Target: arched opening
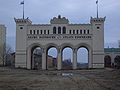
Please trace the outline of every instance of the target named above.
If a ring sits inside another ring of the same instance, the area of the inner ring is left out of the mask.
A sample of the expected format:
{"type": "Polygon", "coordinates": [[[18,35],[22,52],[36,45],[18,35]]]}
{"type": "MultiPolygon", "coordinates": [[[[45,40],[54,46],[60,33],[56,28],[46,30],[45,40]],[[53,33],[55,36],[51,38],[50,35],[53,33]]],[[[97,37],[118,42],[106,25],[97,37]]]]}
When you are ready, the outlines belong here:
{"type": "Polygon", "coordinates": [[[58,52],[56,48],[54,47],[49,47],[51,48],[48,48],[47,53],[47,57],[46,61],[47,59],[46,66],[48,70],[57,69],[57,58],[58,52]]]}
{"type": "Polygon", "coordinates": [[[62,69],[72,69],[73,63],[72,65],[73,61],[73,50],[69,47],[65,47],[62,51],[62,69]]]}
{"type": "Polygon", "coordinates": [[[104,57],[104,67],[111,67],[111,57],[108,55],[104,57]]]}
{"type": "Polygon", "coordinates": [[[61,27],[58,27],[58,34],[61,34],[61,27]]]}
{"type": "Polygon", "coordinates": [[[33,47],[31,51],[31,69],[42,69],[42,51],[40,47],[38,46],[34,47],[33,47]]]}
{"type": "Polygon", "coordinates": [[[115,68],[119,68],[120,70],[120,56],[116,56],[114,60],[114,64],[115,68]]]}
{"type": "Polygon", "coordinates": [[[53,34],[56,34],[56,27],[53,27],[53,34]]]}
{"type": "Polygon", "coordinates": [[[88,68],[89,58],[89,52],[87,48],[85,47],[80,47],[77,52],[77,68],[79,69],[84,68],[88,68]]]}
{"type": "Polygon", "coordinates": [[[63,27],[63,34],[66,34],[66,27],[63,27]]]}

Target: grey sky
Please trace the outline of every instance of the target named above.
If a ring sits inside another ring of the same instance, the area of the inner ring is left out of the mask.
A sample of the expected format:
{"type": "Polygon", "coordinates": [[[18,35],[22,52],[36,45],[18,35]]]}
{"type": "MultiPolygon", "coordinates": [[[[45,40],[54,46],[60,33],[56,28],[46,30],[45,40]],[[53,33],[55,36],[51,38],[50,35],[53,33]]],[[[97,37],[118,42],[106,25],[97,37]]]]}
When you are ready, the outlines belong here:
{"type": "MultiPolygon", "coordinates": [[[[94,17],[96,17],[96,0],[25,0],[25,17],[29,17],[33,22],[34,23],[49,23],[50,19],[59,14],[68,18],[71,24],[72,23],[89,23],[89,20],[91,16],[94,17]]],[[[120,11],[119,13],[120,7],[120,0],[99,0],[99,16],[102,17],[106,16],[105,27],[105,46],[106,46],[110,43],[118,43],[117,42],[119,39],[120,41],[120,22],[119,24],[120,18],[120,11]]],[[[15,47],[15,26],[14,17],[18,18],[22,18],[22,7],[19,3],[23,0],[0,0],[0,24],[5,24],[7,28],[7,42],[14,47],[15,47]]],[[[113,44],[115,46],[117,45],[115,44],[115,45],[113,44]]]]}

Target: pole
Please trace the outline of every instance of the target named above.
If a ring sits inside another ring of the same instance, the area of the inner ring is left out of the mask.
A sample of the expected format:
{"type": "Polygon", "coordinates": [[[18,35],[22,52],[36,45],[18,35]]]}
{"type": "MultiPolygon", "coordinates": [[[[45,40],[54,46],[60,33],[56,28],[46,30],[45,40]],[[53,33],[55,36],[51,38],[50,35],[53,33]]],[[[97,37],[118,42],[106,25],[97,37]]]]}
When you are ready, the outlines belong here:
{"type": "Polygon", "coordinates": [[[23,5],[23,20],[24,18],[24,0],[19,4],[22,5],[23,5]]]}
{"type": "Polygon", "coordinates": [[[23,1],[23,20],[24,18],[24,0],[23,1]]]}
{"type": "Polygon", "coordinates": [[[97,19],[99,17],[98,12],[99,14],[98,9],[98,0],[96,1],[97,7],[97,19]]]}

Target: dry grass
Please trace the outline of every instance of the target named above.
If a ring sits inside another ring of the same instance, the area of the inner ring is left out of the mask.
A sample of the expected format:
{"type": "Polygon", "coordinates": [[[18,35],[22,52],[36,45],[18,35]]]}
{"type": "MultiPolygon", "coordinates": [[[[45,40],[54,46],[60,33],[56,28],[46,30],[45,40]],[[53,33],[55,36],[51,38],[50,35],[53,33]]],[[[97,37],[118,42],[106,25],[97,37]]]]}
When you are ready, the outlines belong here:
{"type": "Polygon", "coordinates": [[[84,70],[73,70],[55,71],[40,71],[34,70],[16,69],[11,69],[3,67],[0,67],[0,90],[119,90],[120,88],[120,70],[106,69],[102,69],[84,70]],[[67,73],[67,76],[62,76],[62,73],[67,73]],[[71,74],[72,72],[72,75],[68,75],[69,73],[71,74]]]}

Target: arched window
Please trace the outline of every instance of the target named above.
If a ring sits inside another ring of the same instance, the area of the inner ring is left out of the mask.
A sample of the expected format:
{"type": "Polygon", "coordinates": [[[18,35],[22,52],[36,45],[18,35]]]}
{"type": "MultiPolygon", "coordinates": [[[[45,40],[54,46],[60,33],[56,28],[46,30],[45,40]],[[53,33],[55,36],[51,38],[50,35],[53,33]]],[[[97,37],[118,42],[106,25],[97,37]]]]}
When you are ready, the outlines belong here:
{"type": "Polygon", "coordinates": [[[82,30],[80,30],[80,34],[82,34],[82,30]]]}
{"type": "Polygon", "coordinates": [[[89,34],[89,30],[87,30],[87,34],[89,34]]]}
{"type": "Polygon", "coordinates": [[[34,29],[34,33],[35,35],[35,31],[34,29]]]}
{"type": "Polygon", "coordinates": [[[53,34],[56,34],[56,27],[53,27],[53,34]]]}
{"type": "Polygon", "coordinates": [[[49,35],[49,31],[48,29],[48,33],[49,35]]]}
{"type": "Polygon", "coordinates": [[[39,30],[37,30],[37,34],[39,34],[39,30]]]}
{"type": "Polygon", "coordinates": [[[84,30],[84,34],[86,34],[86,30],[84,30]]]}
{"type": "Polygon", "coordinates": [[[77,30],[77,34],[79,34],[79,30],[77,30]]]}
{"type": "Polygon", "coordinates": [[[63,34],[66,34],[66,27],[63,27],[63,34]]]}
{"type": "Polygon", "coordinates": [[[46,30],[44,30],[44,34],[46,34],[46,30]]]}
{"type": "Polygon", "coordinates": [[[30,34],[32,34],[32,30],[30,30],[30,34]]]}
{"type": "Polygon", "coordinates": [[[61,34],[61,27],[58,27],[58,34],[61,34]]]}
{"type": "Polygon", "coordinates": [[[73,30],[73,34],[75,34],[75,30],[73,30]]]}
{"type": "Polygon", "coordinates": [[[71,34],[71,30],[69,30],[69,34],[71,34]]]}
{"type": "Polygon", "coordinates": [[[41,29],[41,33],[42,35],[42,31],[41,29]]]}

